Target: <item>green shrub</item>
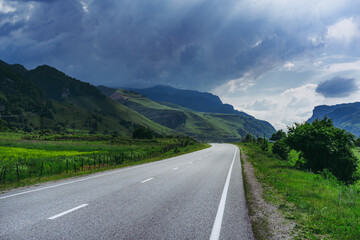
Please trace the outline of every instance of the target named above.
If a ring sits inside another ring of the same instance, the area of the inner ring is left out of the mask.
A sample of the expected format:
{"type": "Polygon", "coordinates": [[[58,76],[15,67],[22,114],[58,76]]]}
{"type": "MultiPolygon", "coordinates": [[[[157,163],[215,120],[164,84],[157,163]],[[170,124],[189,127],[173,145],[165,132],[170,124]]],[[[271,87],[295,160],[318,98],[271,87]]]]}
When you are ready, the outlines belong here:
{"type": "Polygon", "coordinates": [[[150,139],[154,138],[154,132],[151,130],[142,126],[138,126],[134,131],[132,135],[133,138],[136,139],[150,139]]]}
{"type": "Polygon", "coordinates": [[[288,137],[284,140],[288,146],[293,149],[301,152],[304,159],[304,167],[312,171],[319,172],[327,169],[340,180],[347,183],[352,183],[359,178],[356,174],[358,166],[358,161],[351,150],[354,146],[354,136],[342,129],[335,128],[331,119],[325,118],[322,120],[316,120],[312,123],[297,124],[293,127],[289,127],[288,137]]]}
{"type": "Polygon", "coordinates": [[[284,141],[280,140],[278,140],[273,144],[272,151],[275,155],[277,155],[283,160],[288,160],[289,158],[290,149],[289,148],[284,141]]]}
{"type": "Polygon", "coordinates": [[[243,142],[255,142],[255,139],[252,134],[248,133],[247,134],[243,140],[243,142]]]}
{"type": "Polygon", "coordinates": [[[273,133],[270,139],[270,140],[275,141],[277,141],[281,139],[286,137],[286,133],[282,130],[279,130],[275,133],[273,133]]]}

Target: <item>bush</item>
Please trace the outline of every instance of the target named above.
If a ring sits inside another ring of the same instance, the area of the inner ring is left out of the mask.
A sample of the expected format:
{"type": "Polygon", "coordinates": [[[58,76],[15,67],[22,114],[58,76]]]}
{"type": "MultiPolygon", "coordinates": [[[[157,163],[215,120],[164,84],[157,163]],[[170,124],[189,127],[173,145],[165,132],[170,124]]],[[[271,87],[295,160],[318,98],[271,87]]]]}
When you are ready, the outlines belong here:
{"type": "Polygon", "coordinates": [[[289,148],[284,141],[280,140],[275,142],[272,148],[272,152],[276,155],[277,155],[283,160],[288,160],[289,158],[290,149],[289,148]]]}
{"type": "Polygon", "coordinates": [[[356,147],[360,147],[360,137],[355,140],[355,145],[356,147]]]}
{"type": "Polygon", "coordinates": [[[275,133],[273,133],[270,139],[270,140],[275,141],[281,140],[281,139],[286,137],[286,133],[282,130],[279,130],[275,133]]]}
{"type": "Polygon", "coordinates": [[[245,140],[244,138],[242,142],[255,142],[255,138],[253,137],[254,136],[249,133],[248,132],[245,138],[245,140]]]}
{"type": "Polygon", "coordinates": [[[152,139],[154,136],[154,132],[151,130],[142,126],[138,126],[133,132],[132,137],[135,139],[152,139]]]}
{"type": "Polygon", "coordinates": [[[268,151],[269,146],[269,142],[268,141],[265,137],[263,138],[259,141],[257,142],[260,142],[260,146],[262,150],[263,151],[268,151]]]}
{"type": "Polygon", "coordinates": [[[320,172],[327,169],[340,180],[351,184],[359,178],[356,174],[358,166],[358,161],[352,152],[352,148],[354,147],[354,137],[352,134],[340,129],[334,127],[331,119],[325,118],[322,120],[316,120],[312,123],[297,124],[293,127],[289,128],[288,136],[285,140],[285,143],[291,148],[301,152],[304,159],[304,167],[316,172],[320,172]]]}

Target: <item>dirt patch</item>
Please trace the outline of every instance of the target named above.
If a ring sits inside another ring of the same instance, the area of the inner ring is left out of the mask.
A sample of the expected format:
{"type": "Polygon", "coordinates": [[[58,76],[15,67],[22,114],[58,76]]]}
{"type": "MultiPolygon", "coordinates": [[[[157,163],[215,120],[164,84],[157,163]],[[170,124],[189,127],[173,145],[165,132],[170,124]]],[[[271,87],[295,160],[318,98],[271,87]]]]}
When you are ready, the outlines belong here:
{"type": "Polygon", "coordinates": [[[292,239],[295,237],[291,234],[294,233],[295,224],[289,220],[284,218],[278,207],[267,202],[263,198],[263,189],[261,185],[257,179],[254,173],[254,169],[252,165],[246,160],[246,156],[242,150],[241,152],[241,157],[243,161],[243,168],[245,180],[245,186],[247,194],[247,200],[249,208],[250,219],[256,239],[260,240],[265,239],[273,240],[284,239],[292,239]]]}

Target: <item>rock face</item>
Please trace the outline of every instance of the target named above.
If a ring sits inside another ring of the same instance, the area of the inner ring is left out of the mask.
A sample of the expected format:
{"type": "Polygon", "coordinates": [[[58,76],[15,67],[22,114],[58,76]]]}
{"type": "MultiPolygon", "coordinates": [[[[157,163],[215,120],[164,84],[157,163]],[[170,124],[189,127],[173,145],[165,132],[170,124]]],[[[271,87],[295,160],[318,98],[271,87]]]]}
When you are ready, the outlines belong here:
{"type": "Polygon", "coordinates": [[[334,123],[334,126],[343,129],[350,132],[356,136],[360,138],[360,102],[356,102],[354,103],[348,103],[335,105],[331,106],[323,105],[317,106],[314,108],[312,117],[307,121],[311,123],[317,119],[322,120],[325,116],[332,119],[334,123]]]}

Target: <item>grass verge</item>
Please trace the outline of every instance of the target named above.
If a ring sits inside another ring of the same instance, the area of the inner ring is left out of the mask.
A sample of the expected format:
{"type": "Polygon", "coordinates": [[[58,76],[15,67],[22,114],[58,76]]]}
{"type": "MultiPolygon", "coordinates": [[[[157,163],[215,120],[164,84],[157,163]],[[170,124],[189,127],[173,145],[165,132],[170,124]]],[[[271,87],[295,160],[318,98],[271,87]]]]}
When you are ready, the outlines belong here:
{"type": "Polygon", "coordinates": [[[296,169],[291,162],[281,161],[269,151],[263,152],[258,145],[248,143],[244,144],[240,142],[239,146],[245,151],[248,160],[254,168],[256,177],[262,185],[264,191],[263,196],[266,201],[276,205],[285,215],[289,219],[296,222],[295,230],[299,233],[295,239],[360,239],[360,205],[359,196],[360,190],[359,183],[348,186],[343,185],[330,176],[321,175],[296,169]]]}
{"type": "Polygon", "coordinates": [[[133,139],[104,135],[95,136],[81,135],[77,136],[71,135],[58,136],[52,135],[42,139],[37,136],[7,133],[0,134],[0,191],[34,184],[42,182],[50,181],[92,173],[116,168],[130,166],[155,161],[188,153],[209,147],[209,145],[200,143],[188,138],[162,138],[145,140],[143,139],[133,139]]]}

